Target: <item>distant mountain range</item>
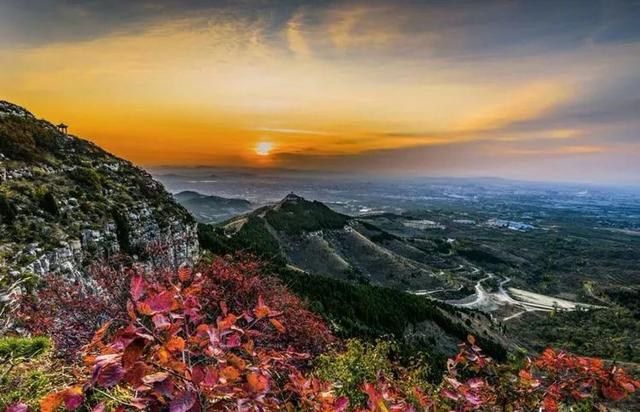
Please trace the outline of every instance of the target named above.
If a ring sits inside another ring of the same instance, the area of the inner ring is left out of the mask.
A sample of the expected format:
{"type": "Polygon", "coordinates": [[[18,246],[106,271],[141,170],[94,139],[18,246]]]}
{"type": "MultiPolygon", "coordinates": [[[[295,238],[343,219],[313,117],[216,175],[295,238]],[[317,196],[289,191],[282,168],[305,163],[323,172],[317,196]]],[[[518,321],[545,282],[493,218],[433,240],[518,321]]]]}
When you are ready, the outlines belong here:
{"type": "Polygon", "coordinates": [[[225,220],[233,216],[244,213],[250,210],[252,205],[249,201],[242,199],[226,198],[213,195],[206,195],[193,191],[183,191],[174,195],[175,199],[195,216],[198,221],[205,223],[211,223],[225,220]]]}

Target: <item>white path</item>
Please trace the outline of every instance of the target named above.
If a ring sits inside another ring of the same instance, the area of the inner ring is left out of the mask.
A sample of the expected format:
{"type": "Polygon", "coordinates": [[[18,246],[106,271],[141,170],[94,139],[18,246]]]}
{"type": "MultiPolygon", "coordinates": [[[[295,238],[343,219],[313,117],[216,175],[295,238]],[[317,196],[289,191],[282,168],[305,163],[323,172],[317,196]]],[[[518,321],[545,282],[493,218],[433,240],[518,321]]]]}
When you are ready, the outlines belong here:
{"type": "Polygon", "coordinates": [[[520,289],[512,288],[505,289],[505,285],[510,281],[510,278],[505,278],[500,281],[498,291],[494,292],[489,292],[483,287],[483,282],[496,277],[490,272],[487,277],[479,280],[476,284],[474,294],[462,300],[447,302],[457,306],[471,308],[482,310],[487,312],[491,312],[505,306],[519,307],[521,311],[506,317],[501,320],[506,321],[519,317],[527,312],[534,311],[543,311],[548,312],[555,309],[566,310],[576,310],[580,308],[601,308],[604,306],[599,306],[576,302],[536,293],[520,289]],[[473,300],[469,301],[472,296],[473,300]]]}

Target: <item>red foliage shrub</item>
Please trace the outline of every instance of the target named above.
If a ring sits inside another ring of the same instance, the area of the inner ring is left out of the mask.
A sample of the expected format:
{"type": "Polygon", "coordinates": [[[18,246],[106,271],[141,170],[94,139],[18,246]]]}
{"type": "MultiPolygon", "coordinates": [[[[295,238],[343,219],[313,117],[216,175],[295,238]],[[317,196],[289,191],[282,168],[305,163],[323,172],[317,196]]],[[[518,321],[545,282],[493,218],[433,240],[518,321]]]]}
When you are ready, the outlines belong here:
{"type": "Polygon", "coordinates": [[[128,278],[140,269],[127,269],[120,272],[105,266],[96,266],[90,269],[90,275],[85,282],[72,282],[54,275],[47,275],[43,280],[44,287],[34,295],[21,296],[20,305],[16,314],[28,331],[35,335],[47,335],[52,338],[57,349],[68,359],[74,358],[80,348],[89,341],[99,326],[106,321],[121,318],[125,313],[125,305],[128,293],[128,278]]]}
{"type": "MultiPolygon", "coordinates": [[[[52,335],[61,348],[77,348],[88,341],[83,351],[85,378],[78,385],[47,395],[41,402],[42,411],[52,411],[63,406],[68,410],[87,408],[99,412],[113,406],[119,410],[168,410],[172,412],[197,412],[201,410],[280,410],[343,411],[349,407],[348,399],[334,395],[334,388],[340,382],[323,382],[303,372],[311,353],[320,352],[333,338],[319,317],[310,312],[278,280],[260,275],[261,265],[249,259],[227,260],[219,258],[196,273],[184,268],[177,271],[162,270],[146,273],[140,268],[117,270],[102,268],[93,272],[90,284],[75,286],[51,277],[48,287],[39,292],[38,299],[24,298],[21,315],[32,331],[52,335]],[[110,318],[90,339],[91,333],[105,318],[110,318]]],[[[557,411],[562,406],[588,401],[597,407],[601,402],[621,400],[640,388],[640,383],[615,366],[606,366],[601,360],[574,356],[549,349],[536,359],[528,359],[523,367],[497,364],[476,346],[474,337],[469,337],[456,356],[448,361],[447,373],[439,387],[407,388],[410,379],[405,368],[397,368],[394,379],[365,383],[362,388],[368,399],[366,407],[358,411],[523,410],[557,411]]],[[[12,410],[22,410],[24,404],[11,405],[12,410]]]]}
{"type": "Polygon", "coordinates": [[[294,295],[277,279],[273,277],[261,275],[262,266],[260,262],[246,257],[240,257],[233,262],[217,257],[210,266],[199,268],[204,278],[203,292],[199,297],[204,305],[214,305],[218,302],[224,301],[229,311],[240,313],[251,307],[262,297],[264,304],[281,314],[277,319],[271,319],[272,327],[263,324],[255,325],[262,334],[256,339],[257,343],[276,349],[284,349],[290,345],[297,350],[315,354],[325,350],[328,344],[334,341],[332,334],[322,319],[316,314],[306,309],[300,299],[294,295]],[[286,324],[286,329],[282,327],[281,322],[286,324]]]}
{"type": "Polygon", "coordinates": [[[514,370],[512,365],[497,365],[478,348],[473,337],[469,337],[469,343],[460,345],[460,352],[448,362],[448,370],[440,386],[431,391],[413,387],[408,393],[402,384],[406,377],[399,376],[391,382],[381,379],[377,382],[364,384],[362,390],[368,397],[367,408],[357,410],[361,412],[406,411],[466,411],[476,410],[487,411],[538,411],[553,412],[558,411],[561,405],[573,405],[587,400],[595,410],[605,402],[616,401],[627,397],[640,387],[640,381],[633,380],[621,369],[614,366],[606,367],[600,359],[579,357],[549,349],[536,359],[527,361],[523,368],[514,370]]]}
{"type": "Polygon", "coordinates": [[[634,380],[623,370],[615,366],[605,367],[603,360],[576,356],[548,349],[537,359],[528,359],[524,367],[514,371],[510,365],[498,365],[490,358],[484,356],[480,348],[475,345],[475,339],[470,336],[468,344],[462,344],[456,357],[448,361],[448,371],[438,395],[454,410],[490,409],[495,408],[503,410],[534,410],[557,411],[560,404],[573,404],[588,400],[595,404],[605,401],[616,401],[629,396],[640,386],[640,382],[634,380]]]}
{"type": "MultiPolygon", "coordinates": [[[[126,304],[129,294],[129,280],[133,277],[140,279],[169,278],[176,273],[172,269],[158,269],[148,274],[139,266],[123,269],[102,263],[91,268],[87,279],[83,282],[72,282],[50,274],[43,281],[46,286],[33,295],[22,296],[18,316],[29,332],[38,335],[50,335],[63,355],[70,359],[77,355],[78,350],[89,341],[98,327],[107,320],[120,321],[126,318],[126,304]]],[[[323,350],[334,338],[321,318],[305,308],[301,300],[290,292],[278,279],[260,274],[261,263],[248,257],[240,257],[234,260],[217,258],[210,264],[199,268],[202,274],[202,286],[197,298],[203,306],[214,313],[219,312],[218,303],[224,300],[228,311],[242,313],[256,303],[261,295],[265,304],[284,314],[279,319],[271,319],[272,328],[261,324],[256,326],[261,333],[258,343],[282,350],[291,345],[297,350],[314,354],[323,350]],[[286,322],[290,326],[283,328],[280,321],[286,322]]],[[[190,272],[185,268],[178,271],[184,275],[190,272]]]]}
{"type": "MultiPolygon", "coordinates": [[[[127,323],[112,331],[110,322],[104,324],[85,348],[84,359],[90,377],[85,383],[48,396],[41,401],[43,410],[53,410],[64,404],[67,409],[73,410],[86,403],[98,410],[104,410],[106,399],[128,408],[179,412],[209,410],[279,410],[294,402],[308,402],[311,409],[341,411],[347,406],[343,398],[335,399],[328,386],[297,379],[300,362],[309,358],[308,354],[296,352],[292,348],[282,349],[280,344],[269,345],[271,330],[283,334],[287,330],[278,320],[284,314],[267,305],[261,295],[248,307],[247,297],[230,294],[228,303],[217,282],[221,282],[237,293],[242,291],[235,282],[240,282],[238,268],[249,269],[218,262],[207,275],[183,269],[176,273],[156,273],[152,280],[138,273],[130,277],[130,299],[127,303],[127,323]],[[110,394],[113,387],[119,388],[119,394],[130,393],[125,398],[110,394]],[[245,308],[237,312],[230,310],[232,306],[245,308]]],[[[297,301],[286,299],[277,303],[297,301]]]]}

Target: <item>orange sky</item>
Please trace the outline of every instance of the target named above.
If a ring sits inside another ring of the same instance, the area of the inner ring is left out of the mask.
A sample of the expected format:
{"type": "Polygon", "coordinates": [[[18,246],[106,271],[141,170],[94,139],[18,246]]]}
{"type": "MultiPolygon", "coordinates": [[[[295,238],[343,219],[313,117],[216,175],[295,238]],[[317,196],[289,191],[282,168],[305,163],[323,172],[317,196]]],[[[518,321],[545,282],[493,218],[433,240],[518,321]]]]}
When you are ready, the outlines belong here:
{"type": "MultiPolygon", "coordinates": [[[[422,11],[387,3],[342,3],[323,7],[304,6],[258,13],[232,9],[174,10],[121,27],[115,24],[102,26],[105,10],[95,18],[100,32],[78,35],[56,32],[60,37],[26,38],[0,45],[0,97],[25,106],[41,117],[70,124],[70,132],[88,138],[117,154],[144,165],[178,165],[211,164],[262,166],[323,167],[327,159],[434,146],[486,142],[483,151],[512,158],[517,156],[610,153],[624,144],[637,151],[635,140],[603,140],[600,123],[563,118],[561,114],[592,103],[599,95],[607,94],[612,72],[627,80],[640,60],[638,42],[581,42],[578,47],[557,47],[552,39],[538,40],[549,47],[536,47],[535,36],[520,39],[521,45],[473,44],[473,36],[488,35],[502,22],[489,21],[475,34],[476,26],[462,23],[456,32],[438,21],[460,19],[457,14],[469,11],[442,9],[422,11]],[[259,143],[270,143],[268,156],[255,152],[259,143]],[[433,28],[421,23],[428,16],[438,16],[433,28]]],[[[607,134],[628,132],[617,124],[607,128],[607,134]]],[[[1,18],[10,18],[17,11],[7,9],[1,18]]],[[[81,10],[88,19],[92,10],[81,10]]]]}

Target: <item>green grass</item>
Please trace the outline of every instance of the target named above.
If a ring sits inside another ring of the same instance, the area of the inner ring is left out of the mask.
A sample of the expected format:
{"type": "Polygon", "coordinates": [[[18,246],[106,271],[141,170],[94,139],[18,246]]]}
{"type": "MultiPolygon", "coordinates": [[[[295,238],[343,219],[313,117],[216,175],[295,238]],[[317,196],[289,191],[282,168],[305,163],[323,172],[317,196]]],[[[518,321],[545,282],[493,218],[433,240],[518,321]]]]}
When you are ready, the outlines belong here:
{"type": "Polygon", "coordinates": [[[30,410],[39,410],[39,401],[46,395],[70,384],[73,379],[68,373],[60,361],[53,358],[50,339],[46,337],[25,338],[21,337],[2,337],[0,341],[0,410],[4,410],[9,406],[18,402],[27,404],[30,410]]]}
{"type": "Polygon", "coordinates": [[[45,337],[23,338],[25,337],[4,337],[0,339],[0,359],[6,360],[19,359],[19,358],[30,359],[42,354],[51,348],[51,342],[49,338],[45,337]]]}
{"type": "Polygon", "coordinates": [[[315,201],[311,202],[301,199],[295,202],[284,202],[278,210],[272,209],[266,212],[265,218],[276,230],[283,231],[291,235],[299,234],[303,232],[310,232],[325,229],[340,229],[349,221],[349,217],[336,212],[320,202],[315,201]]]}
{"type": "Polygon", "coordinates": [[[249,216],[247,221],[238,232],[229,238],[225,236],[221,227],[217,227],[207,224],[198,224],[198,236],[201,247],[214,253],[219,255],[232,254],[240,250],[251,252],[262,258],[277,261],[282,263],[283,259],[278,243],[267,229],[263,219],[255,216],[249,216]]]}

